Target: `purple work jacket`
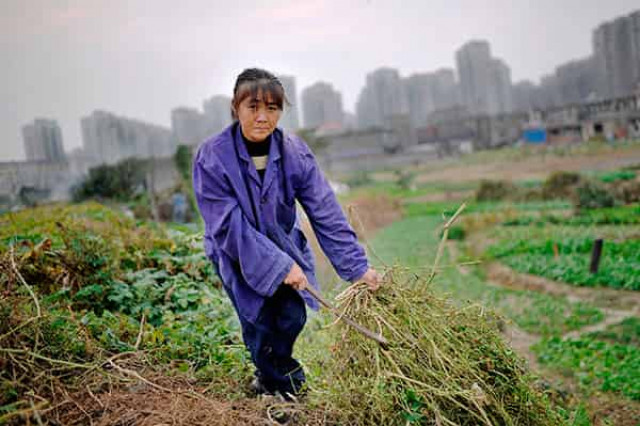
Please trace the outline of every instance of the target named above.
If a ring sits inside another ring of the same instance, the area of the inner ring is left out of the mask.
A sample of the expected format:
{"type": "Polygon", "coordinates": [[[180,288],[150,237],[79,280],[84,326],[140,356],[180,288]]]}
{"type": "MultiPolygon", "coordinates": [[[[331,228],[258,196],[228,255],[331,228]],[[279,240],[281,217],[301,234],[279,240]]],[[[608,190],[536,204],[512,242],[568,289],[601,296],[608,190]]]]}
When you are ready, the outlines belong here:
{"type": "MultiPolygon", "coordinates": [[[[199,149],[193,165],[193,185],[198,205],[205,224],[204,244],[207,256],[213,262],[224,285],[234,296],[238,313],[251,322],[255,322],[266,298],[273,295],[288,273],[295,261],[302,269],[313,287],[318,288],[314,270],[314,257],[298,222],[295,200],[299,201],[306,213],[323,250],[342,279],[352,281],[361,277],[368,269],[368,261],[334,194],[306,143],[295,135],[284,134],[279,128],[273,132],[265,175],[262,183],[242,140],[240,125],[236,122],[217,135],[204,142],[199,149]]],[[[311,308],[318,309],[317,303],[305,290],[300,294],[311,308]]]]}

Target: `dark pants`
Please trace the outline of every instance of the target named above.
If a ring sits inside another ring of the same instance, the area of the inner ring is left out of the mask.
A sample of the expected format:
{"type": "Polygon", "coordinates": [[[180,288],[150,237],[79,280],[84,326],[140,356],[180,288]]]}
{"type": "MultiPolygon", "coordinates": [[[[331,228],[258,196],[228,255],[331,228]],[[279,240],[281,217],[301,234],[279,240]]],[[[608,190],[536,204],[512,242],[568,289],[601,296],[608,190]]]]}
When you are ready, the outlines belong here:
{"type": "MultiPolygon", "coordinates": [[[[279,391],[297,394],[305,381],[305,375],[302,367],[292,356],[294,342],[301,331],[306,321],[306,309],[304,301],[298,292],[289,286],[282,283],[272,297],[266,299],[262,309],[255,323],[250,323],[239,314],[244,342],[251,355],[253,362],[257,369],[256,374],[267,391],[272,392],[279,391]]],[[[233,304],[236,304],[233,295],[228,292],[233,304]]]]}

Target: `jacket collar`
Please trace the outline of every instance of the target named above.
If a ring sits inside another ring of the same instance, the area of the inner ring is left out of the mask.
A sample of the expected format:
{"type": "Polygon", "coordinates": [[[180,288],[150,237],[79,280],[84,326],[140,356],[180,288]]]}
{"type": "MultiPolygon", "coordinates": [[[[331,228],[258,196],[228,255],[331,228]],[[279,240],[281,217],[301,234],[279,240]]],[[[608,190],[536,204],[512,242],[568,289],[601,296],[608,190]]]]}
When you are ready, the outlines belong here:
{"type": "Polygon", "coordinates": [[[261,195],[266,194],[276,175],[276,167],[275,163],[281,159],[281,148],[283,136],[282,131],[277,127],[270,137],[272,138],[269,150],[268,161],[263,182],[261,180],[243,141],[243,137],[240,124],[236,123],[233,139],[237,149],[239,159],[245,163],[245,169],[249,175],[261,188],[261,195]]]}

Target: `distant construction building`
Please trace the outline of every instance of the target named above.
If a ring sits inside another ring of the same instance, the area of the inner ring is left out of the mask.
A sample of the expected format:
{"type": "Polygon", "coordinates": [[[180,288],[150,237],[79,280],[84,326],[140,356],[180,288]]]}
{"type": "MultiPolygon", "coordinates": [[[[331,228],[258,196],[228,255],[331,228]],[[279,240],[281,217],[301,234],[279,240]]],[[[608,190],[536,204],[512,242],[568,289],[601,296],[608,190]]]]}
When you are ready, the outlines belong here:
{"type": "Polygon", "coordinates": [[[586,102],[591,99],[597,97],[598,84],[596,67],[594,57],[590,56],[586,58],[570,61],[557,67],[555,73],[557,80],[557,90],[563,104],[586,102]]]}
{"type": "Polygon", "coordinates": [[[485,41],[475,40],[467,43],[456,52],[456,60],[460,83],[462,101],[472,114],[496,114],[510,112],[513,108],[511,88],[511,75],[509,67],[502,60],[492,57],[489,43],[485,41]]]}
{"type": "Polygon", "coordinates": [[[403,80],[408,106],[411,124],[414,128],[423,127],[427,124],[427,118],[431,112],[436,110],[450,108],[459,103],[459,87],[455,79],[455,75],[453,69],[441,69],[434,72],[413,74],[403,80]]]}
{"type": "Polygon", "coordinates": [[[209,124],[206,119],[204,114],[200,113],[197,109],[185,107],[179,107],[171,110],[171,117],[172,129],[177,143],[184,145],[197,146],[206,138],[208,131],[209,124]]]}
{"type": "Polygon", "coordinates": [[[366,75],[366,83],[359,96],[356,106],[356,113],[359,128],[364,129],[374,127],[389,127],[391,119],[395,116],[408,114],[409,110],[406,94],[398,70],[391,68],[380,68],[366,75]]]}
{"type": "Polygon", "coordinates": [[[598,80],[599,95],[603,98],[615,98],[629,95],[640,88],[640,10],[630,14],[602,24],[594,30],[592,38],[595,64],[598,80]]]}
{"type": "Polygon", "coordinates": [[[82,137],[85,154],[92,164],[113,164],[130,157],[145,158],[171,156],[175,152],[176,144],[172,131],[165,127],[115,115],[109,112],[97,110],[90,115],[81,119],[82,137]]]}
{"type": "Polygon", "coordinates": [[[279,126],[285,130],[290,131],[294,131],[300,128],[300,123],[298,111],[299,111],[295,76],[279,75],[278,77],[283,86],[287,99],[291,105],[284,105],[283,113],[279,122],[279,126]]]}
{"type": "Polygon", "coordinates": [[[538,109],[557,108],[578,103],[588,103],[629,96],[640,89],[640,10],[600,25],[592,33],[593,53],[587,57],[569,61],[558,66],[555,71],[542,77],[539,86],[528,82],[520,82],[513,87],[514,108],[519,111],[538,109]]]}
{"type": "Polygon", "coordinates": [[[333,88],[331,84],[323,82],[318,82],[303,90],[301,95],[304,121],[305,128],[317,128],[326,125],[332,126],[335,128],[341,128],[343,124],[343,116],[342,97],[340,93],[333,88]]]}
{"type": "Polygon", "coordinates": [[[66,158],[63,146],[62,133],[60,128],[55,120],[37,118],[31,123],[23,126],[22,130],[23,140],[27,161],[65,162],[66,158]]]}
{"type": "Polygon", "coordinates": [[[528,80],[523,80],[513,85],[512,89],[513,103],[515,111],[527,111],[534,108],[542,108],[542,105],[539,100],[539,86],[528,80]]]}
{"type": "Polygon", "coordinates": [[[203,139],[207,137],[219,133],[232,123],[231,112],[231,98],[223,95],[217,95],[208,99],[203,102],[203,107],[205,124],[203,130],[203,139]]]}

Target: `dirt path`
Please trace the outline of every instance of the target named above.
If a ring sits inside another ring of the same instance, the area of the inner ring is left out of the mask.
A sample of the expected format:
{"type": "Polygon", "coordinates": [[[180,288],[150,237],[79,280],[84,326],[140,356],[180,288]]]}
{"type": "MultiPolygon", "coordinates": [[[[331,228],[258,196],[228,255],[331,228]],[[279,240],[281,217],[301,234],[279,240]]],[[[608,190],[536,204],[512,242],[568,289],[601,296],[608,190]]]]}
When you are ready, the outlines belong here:
{"type": "Polygon", "coordinates": [[[634,316],[634,312],[630,311],[625,311],[606,309],[601,309],[605,317],[604,320],[596,324],[590,325],[567,333],[563,335],[563,339],[578,338],[583,334],[602,331],[609,327],[609,326],[617,324],[621,322],[627,317],[634,316]]]}
{"type": "Polygon", "coordinates": [[[515,352],[526,360],[529,366],[533,371],[540,372],[541,368],[537,360],[536,356],[530,348],[539,341],[540,336],[526,332],[518,327],[514,324],[510,324],[503,332],[505,339],[515,351],[515,352]]]}
{"type": "Polygon", "coordinates": [[[579,301],[593,304],[612,314],[640,315],[640,292],[600,287],[581,287],[550,280],[537,276],[518,273],[506,266],[495,262],[487,266],[487,279],[503,287],[515,289],[535,291],[548,294],[567,297],[568,301],[575,302],[579,301]]]}
{"type": "Polygon", "coordinates": [[[431,202],[454,201],[466,200],[472,198],[475,192],[476,191],[470,190],[460,190],[458,191],[450,191],[440,192],[422,195],[420,196],[404,198],[402,203],[426,203],[431,202]]]}
{"type": "MultiPolygon", "coordinates": [[[[576,338],[585,333],[601,331],[612,325],[618,324],[626,318],[640,315],[640,294],[636,292],[603,288],[594,288],[578,287],[527,274],[520,274],[501,264],[495,262],[486,266],[488,284],[504,288],[539,292],[567,298],[571,303],[580,302],[589,303],[599,307],[604,315],[604,319],[596,324],[589,325],[562,335],[563,338],[576,338]]],[[[540,339],[539,335],[529,333],[520,329],[514,324],[509,324],[506,329],[504,335],[515,351],[527,360],[531,368],[539,372],[540,368],[535,355],[529,348],[540,339]]],[[[446,244],[452,259],[457,259],[459,255],[456,243],[450,241],[446,244]]],[[[457,265],[458,270],[462,275],[466,275],[470,272],[466,266],[457,265]]]]}

